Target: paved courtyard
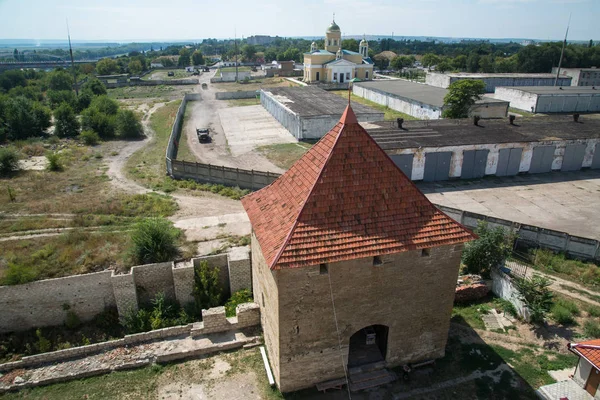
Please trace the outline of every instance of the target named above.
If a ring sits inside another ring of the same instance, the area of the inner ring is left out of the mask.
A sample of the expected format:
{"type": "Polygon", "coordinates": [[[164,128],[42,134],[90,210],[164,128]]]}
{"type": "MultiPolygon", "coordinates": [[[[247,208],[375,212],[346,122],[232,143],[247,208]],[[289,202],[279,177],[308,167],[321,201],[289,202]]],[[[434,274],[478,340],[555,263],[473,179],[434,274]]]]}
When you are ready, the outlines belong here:
{"type": "Polygon", "coordinates": [[[600,240],[600,170],[589,170],[574,172],[556,172],[545,174],[535,174],[511,177],[489,177],[484,179],[471,181],[452,181],[432,183],[419,183],[418,186],[433,203],[463,210],[564,232],[574,235],[600,240]]]}
{"type": "Polygon", "coordinates": [[[234,157],[251,151],[255,148],[265,145],[284,143],[294,143],[298,141],[266,110],[260,105],[253,105],[255,106],[233,107],[219,110],[219,114],[222,126],[226,136],[231,153],[234,157]]]}

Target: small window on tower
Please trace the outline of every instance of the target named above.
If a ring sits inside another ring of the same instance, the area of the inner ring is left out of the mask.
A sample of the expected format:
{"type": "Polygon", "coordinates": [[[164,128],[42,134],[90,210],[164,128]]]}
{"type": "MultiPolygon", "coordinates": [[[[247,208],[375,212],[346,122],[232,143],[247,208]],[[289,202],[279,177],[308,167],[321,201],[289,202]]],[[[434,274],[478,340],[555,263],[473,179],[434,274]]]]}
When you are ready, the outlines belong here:
{"type": "Polygon", "coordinates": [[[328,273],[328,265],[324,263],[322,264],[320,264],[320,268],[319,271],[320,275],[327,275],[328,273]]]}
{"type": "Polygon", "coordinates": [[[426,257],[430,256],[430,248],[425,248],[423,249],[422,250],[421,255],[422,257],[426,257]]]}
{"type": "Polygon", "coordinates": [[[383,264],[382,260],[380,256],[376,256],[374,257],[373,258],[373,265],[375,266],[379,266],[383,265],[383,264]]]}

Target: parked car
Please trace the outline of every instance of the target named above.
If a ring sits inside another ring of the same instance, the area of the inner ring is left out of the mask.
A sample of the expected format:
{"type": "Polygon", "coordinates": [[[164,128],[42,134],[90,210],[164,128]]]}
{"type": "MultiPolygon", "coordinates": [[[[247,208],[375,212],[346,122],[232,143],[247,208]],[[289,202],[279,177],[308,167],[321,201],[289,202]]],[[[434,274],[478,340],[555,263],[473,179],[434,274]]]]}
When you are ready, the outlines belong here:
{"type": "Polygon", "coordinates": [[[202,89],[207,89],[208,86],[207,83],[202,83],[202,89]]]}
{"type": "Polygon", "coordinates": [[[196,128],[197,136],[200,143],[208,143],[210,142],[209,129],[207,128],[196,128]]]}
{"type": "Polygon", "coordinates": [[[168,74],[169,78],[170,77],[174,76],[174,72],[173,71],[169,71],[168,74]]]}

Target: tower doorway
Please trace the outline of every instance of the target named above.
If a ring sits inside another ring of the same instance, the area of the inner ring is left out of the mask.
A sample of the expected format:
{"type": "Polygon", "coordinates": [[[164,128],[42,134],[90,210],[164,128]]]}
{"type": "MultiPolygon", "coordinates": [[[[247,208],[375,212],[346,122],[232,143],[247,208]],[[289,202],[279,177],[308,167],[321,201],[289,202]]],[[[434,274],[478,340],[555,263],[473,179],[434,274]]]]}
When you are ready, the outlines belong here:
{"type": "Polygon", "coordinates": [[[372,325],[361,329],[352,335],[349,342],[348,368],[351,368],[367,364],[377,363],[385,360],[387,353],[388,332],[389,328],[383,325],[372,325]]]}

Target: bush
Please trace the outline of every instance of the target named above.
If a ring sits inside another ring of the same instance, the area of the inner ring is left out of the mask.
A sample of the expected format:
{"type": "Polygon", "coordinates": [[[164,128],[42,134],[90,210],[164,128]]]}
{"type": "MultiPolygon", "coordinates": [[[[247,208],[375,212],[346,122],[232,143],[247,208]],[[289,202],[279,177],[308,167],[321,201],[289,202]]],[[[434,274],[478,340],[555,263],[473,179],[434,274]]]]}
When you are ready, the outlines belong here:
{"type": "Polygon", "coordinates": [[[39,271],[33,266],[26,266],[14,263],[9,262],[7,270],[4,273],[2,279],[0,279],[0,285],[15,285],[22,284],[34,281],[38,279],[39,275],[39,271]]]}
{"type": "Polygon", "coordinates": [[[115,137],[116,123],[115,116],[104,113],[91,106],[82,112],[82,127],[86,130],[91,130],[97,133],[103,139],[115,137]]]}
{"type": "Polygon", "coordinates": [[[126,330],[126,332],[130,334],[144,332],[151,330],[150,319],[150,312],[144,309],[141,309],[137,311],[133,310],[129,310],[121,320],[121,323],[126,330]]]}
{"type": "Polygon", "coordinates": [[[511,252],[514,238],[511,234],[507,234],[503,228],[499,227],[492,229],[489,228],[487,222],[481,221],[475,231],[479,238],[466,244],[462,257],[462,261],[465,265],[468,273],[481,275],[487,277],[489,276],[490,270],[493,267],[499,266],[511,252]]]}
{"type": "Polygon", "coordinates": [[[19,169],[19,165],[18,162],[19,158],[19,154],[16,149],[10,147],[5,148],[0,148],[0,175],[7,175],[19,169]]]}
{"type": "Polygon", "coordinates": [[[586,310],[590,317],[600,317],[600,307],[592,305],[588,305],[590,306],[587,306],[586,310]]]}
{"type": "Polygon", "coordinates": [[[121,110],[117,115],[116,123],[118,135],[124,138],[137,138],[143,136],[143,128],[141,123],[138,118],[133,111],[129,110],[121,110]]]}
{"type": "Polygon", "coordinates": [[[597,265],[576,260],[567,259],[564,254],[556,254],[549,250],[538,249],[534,253],[533,262],[535,266],[543,271],[553,273],[564,274],[574,280],[590,286],[600,286],[600,269],[597,265]]]}
{"type": "Polygon", "coordinates": [[[580,313],[580,311],[577,304],[573,301],[569,300],[565,298],[559,298],[554,304],[559,305],[565,309],[569,311],[569,313],[577,317],[580,313]]]}
{"type": "Polygon", "coordinates": [[[97,97],[93,99],[90,105],[90,108],[95,108],[100,112],[109,115],[116,115],[119,110],[119,103],[116,101],[104,95],[97,97]]]}
{"type": "Polygon", "coordinates": [[[84,130],[79,136],[79,137],[83,142],[85,144],[91,146],[97,145],[100,140],[100,139],[99,135],[95,132],[91,130],[84,130]]]}
{"type": "Polygon", "coordinates": [[[496,308],[501,310],[505,313],[507,313],[515,318],[519,316],[517,310],[513,304],[509,301],[505,299],[500,298],[496,298],[495,297],[494,302],[496,308]]]}
{"type": "Polygon", "coordinates": [[[46,338],[43,335],[41,330],[37,328],[36,332],[37,342],[37,347],[40,353],[44,353],[50,351],[52,346],[51,347],[51,342],[46,338]]]}
{"type": "Polygon", "coordinates": [[[248,289],[243,289],[234,293],[226,303],[225,305],[226,315],[228,317],[232,317],[236,315],[236,309],[237,305],[245,303],[252,302],[253,301],[252,294],[248,289]]]}
{"type": "Polygon", "coordinates": [[[545,314],[552,308],[553,295],[549,289],[550,281],[546,278],[535,274],[532,278],[520,279],[517,280],[517,288],[519,292],[519,298],[528,306],[530,313],[532,322],[540,323],[543,322],[545,314]]]}
{"type": "Polygon", "coordinates": [[[129,334],[142,332],[190,323],[194,321],[194,318],[181,308],[179,304],[172,300],[166,298],[165,294],[161,292],[151,301],[150,307],[143,307],[137,311],[130,310],[121,320],[121,324],[129,334]]]}
{"type": "Polygon", "coordinates": [[[80,124],[77,118],[73,109],[70,105],[66,103],[62,103],[54,112],[55,122],[55,135],[59,137],[71,137],[79,135],[80,124]]]}
{"type": "Polygon", "coordinates": [[[168,220],[161,218],[149,218],[137,224],[131,236],[133,244],[133,258],[136,263],[145,264],[163,262],[173,260],[178,253],[178,249],[176,244],[179,234],[179,230],[175,229],[168,220]]]}
{"type": "Polygon", "coordinates": [[[600,338],[600,325],[597,321],[593,320],[587,320],[584,324],[584,334],[587,338],[592,339],[596,339],[600,338]]]}
{"type": "Polygon", "coordinates": [[[65,326],[69,329],[72,330],[77,328],[81,325],[81,321],[80,319],[74,311],[70,310],[68,310],[66,314],[65,322],[65,326]]]}
{"type": "Polygon", "coordinates": [[[63,169],[63,166],[61,160],[60,154],[56,152],[49,152],[45,155],[48,161],[47,169],[50,171],[59,171],[63,169]]]}
{"type": "Polygon", "coordinates": [[[221,305],[221,288],[219,282],[219,267],[209,267],[208,262],[203,260],[198,266],[194,268],[194,283],[193,294],[196,306],[196,312],[201,316],[201,310],[221,305]]]}
{"type": "Polygon", "coordinates": [[[565,325],[569,325],[574,323],[574,319],[572,314],[570,310],[559,304],[554,304],[551,310],[551,314],[553,319],[560,324],[565,325]]]}

